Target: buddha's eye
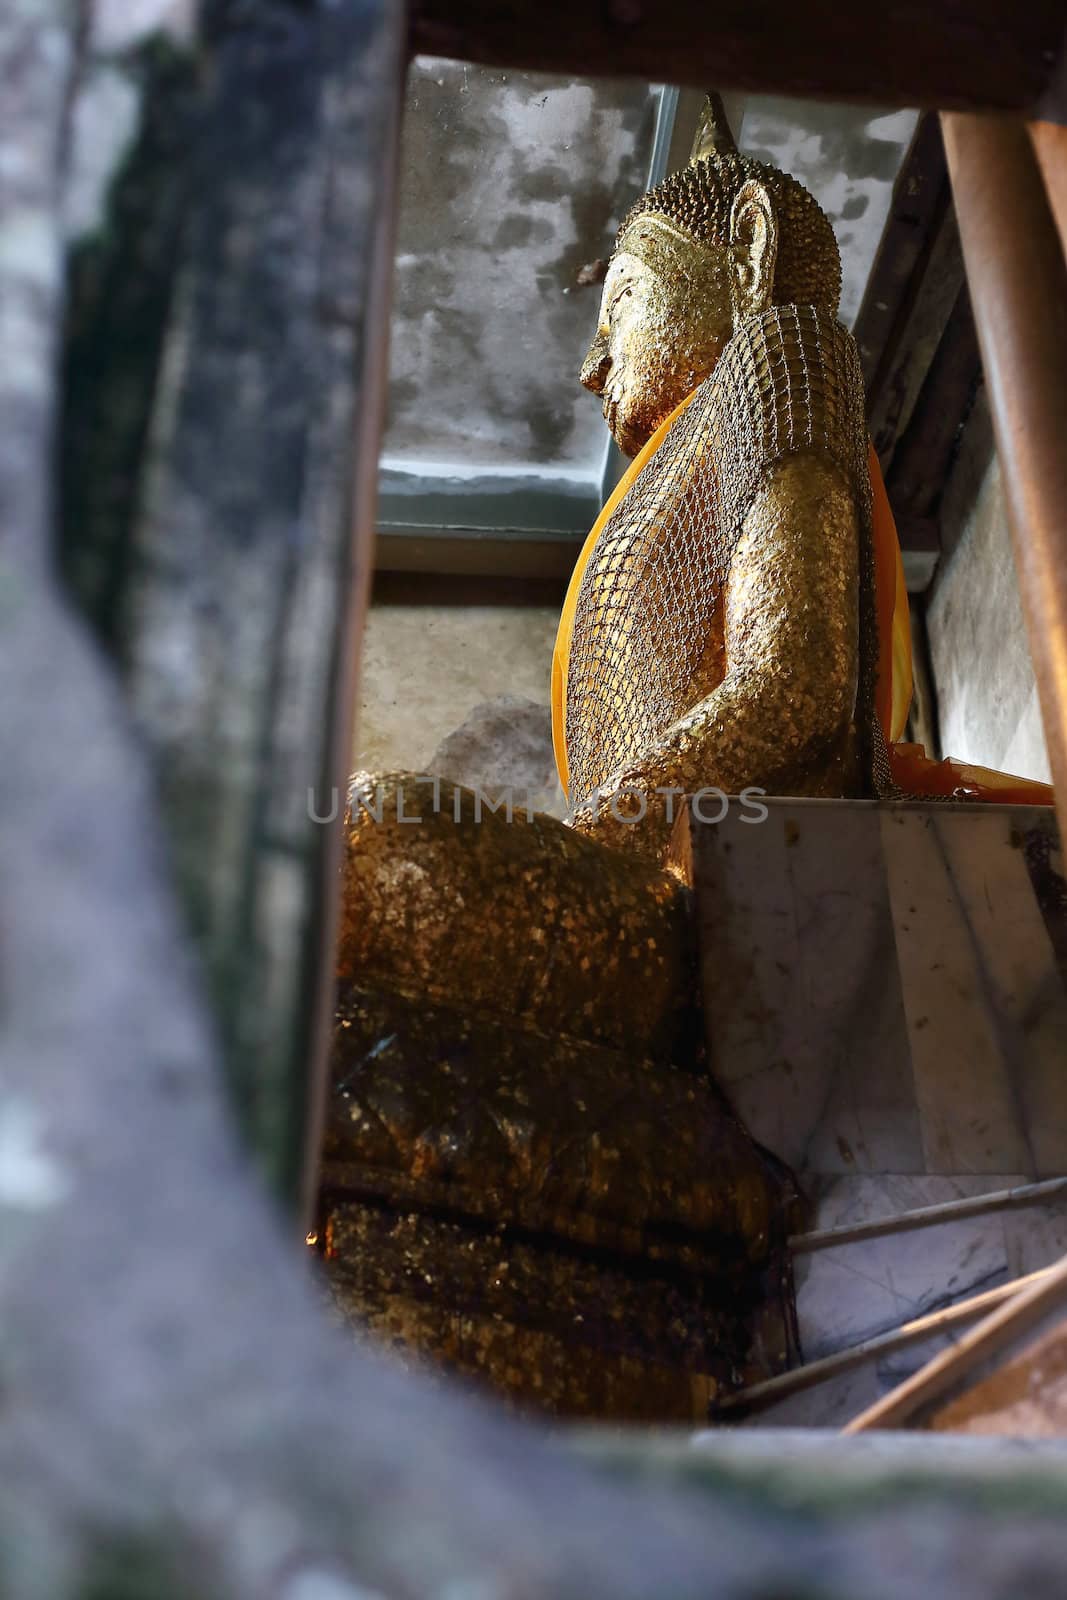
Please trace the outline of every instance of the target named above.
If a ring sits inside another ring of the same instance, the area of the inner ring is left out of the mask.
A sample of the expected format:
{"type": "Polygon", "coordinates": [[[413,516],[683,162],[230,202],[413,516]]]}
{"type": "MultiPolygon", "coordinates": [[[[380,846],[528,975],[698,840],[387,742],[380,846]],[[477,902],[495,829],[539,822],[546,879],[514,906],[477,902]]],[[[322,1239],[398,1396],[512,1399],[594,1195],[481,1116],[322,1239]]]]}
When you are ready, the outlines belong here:
{"type": "Polygon", "coordinates": [[[620,303],[633,292],[631,285],[625,284],[615,291],[602,312],[598,332],[602,338],[606,338],[610,335],[612,318],[620,303]]]}

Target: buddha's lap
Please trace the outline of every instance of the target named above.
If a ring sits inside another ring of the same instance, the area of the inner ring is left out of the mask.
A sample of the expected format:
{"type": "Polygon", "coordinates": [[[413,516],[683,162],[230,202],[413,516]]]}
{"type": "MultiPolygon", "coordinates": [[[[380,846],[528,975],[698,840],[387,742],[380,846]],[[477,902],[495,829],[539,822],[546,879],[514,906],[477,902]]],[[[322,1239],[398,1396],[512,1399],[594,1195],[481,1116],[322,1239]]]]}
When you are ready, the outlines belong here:
{"type": "Polygon", "coordinates": [[[674,878],[654,867],[616,852],[545,815],[491,809],[476,791],[426,776],[394,773],[359,779],[346,823],[343,910],[337,973],[342,982],[376,985],[477,1013],[494,1013],[546,1031],[561,1031],[654,1055],[670,1055],[692,992],[691,937],[686,893],[674,878]]]}

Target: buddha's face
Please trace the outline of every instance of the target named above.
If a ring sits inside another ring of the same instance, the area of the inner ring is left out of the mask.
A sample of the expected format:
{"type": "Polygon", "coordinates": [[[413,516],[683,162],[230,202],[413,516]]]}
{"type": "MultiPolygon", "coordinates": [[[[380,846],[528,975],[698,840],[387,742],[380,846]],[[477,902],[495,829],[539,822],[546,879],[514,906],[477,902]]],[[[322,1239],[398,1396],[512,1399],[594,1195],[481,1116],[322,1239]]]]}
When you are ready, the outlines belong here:
{"type": "Polygon", "coordinates": [[[729,338],[733,328],[730,246],[704,246],[657,216],[644,216],[621,238],[606,277],[597,332],[580,373],[581,384],[602,397],[604,417],[621,451],[635,456],[660,423],[709,375],[729,338]]]}

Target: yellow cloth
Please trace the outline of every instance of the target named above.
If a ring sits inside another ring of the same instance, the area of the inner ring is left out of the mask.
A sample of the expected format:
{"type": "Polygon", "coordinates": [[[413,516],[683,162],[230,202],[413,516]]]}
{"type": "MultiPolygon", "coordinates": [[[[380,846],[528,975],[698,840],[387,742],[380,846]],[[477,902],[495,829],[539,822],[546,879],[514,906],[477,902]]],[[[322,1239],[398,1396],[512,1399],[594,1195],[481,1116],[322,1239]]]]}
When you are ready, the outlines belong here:
{"type": "MultiPolygon", "coordinates": [[[[898,536],[875,450],[869,445],[869,466],[872,490],[875,598],[879,640],[879,656],[874,705],[886,739],[894,782],[908,794],[949,796],[957,793],[986,801],[1017,804],[1053,804],[1053,789],[1046,784],[951,760],[933,761],[919,745],[899,742],[906,726],[913,690],[909,608],[898,536]]],[[[601,530],[633,483],[698,392],[694,391],[664,422],[633,461],[602,510],[581,551],[565,599],[553,653],[551,691],[553,742],[558,772],[565,794],[569,778],[566,747],[567,675],[577,602],[584,573],[601,530]]]]}

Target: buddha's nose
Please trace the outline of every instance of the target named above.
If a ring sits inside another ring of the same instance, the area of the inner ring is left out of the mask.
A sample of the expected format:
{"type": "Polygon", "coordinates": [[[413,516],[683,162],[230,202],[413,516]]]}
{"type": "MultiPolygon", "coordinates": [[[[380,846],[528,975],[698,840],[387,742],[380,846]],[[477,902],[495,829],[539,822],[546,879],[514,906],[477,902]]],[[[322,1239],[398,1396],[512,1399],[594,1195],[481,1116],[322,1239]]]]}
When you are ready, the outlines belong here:
{"type": "Polygon", "coordinates": [[[579,383],[595,394],[602,394],[611,364],[611,357],[606,340],[599,334],[593,341],[581,369],[579,383]]]}

